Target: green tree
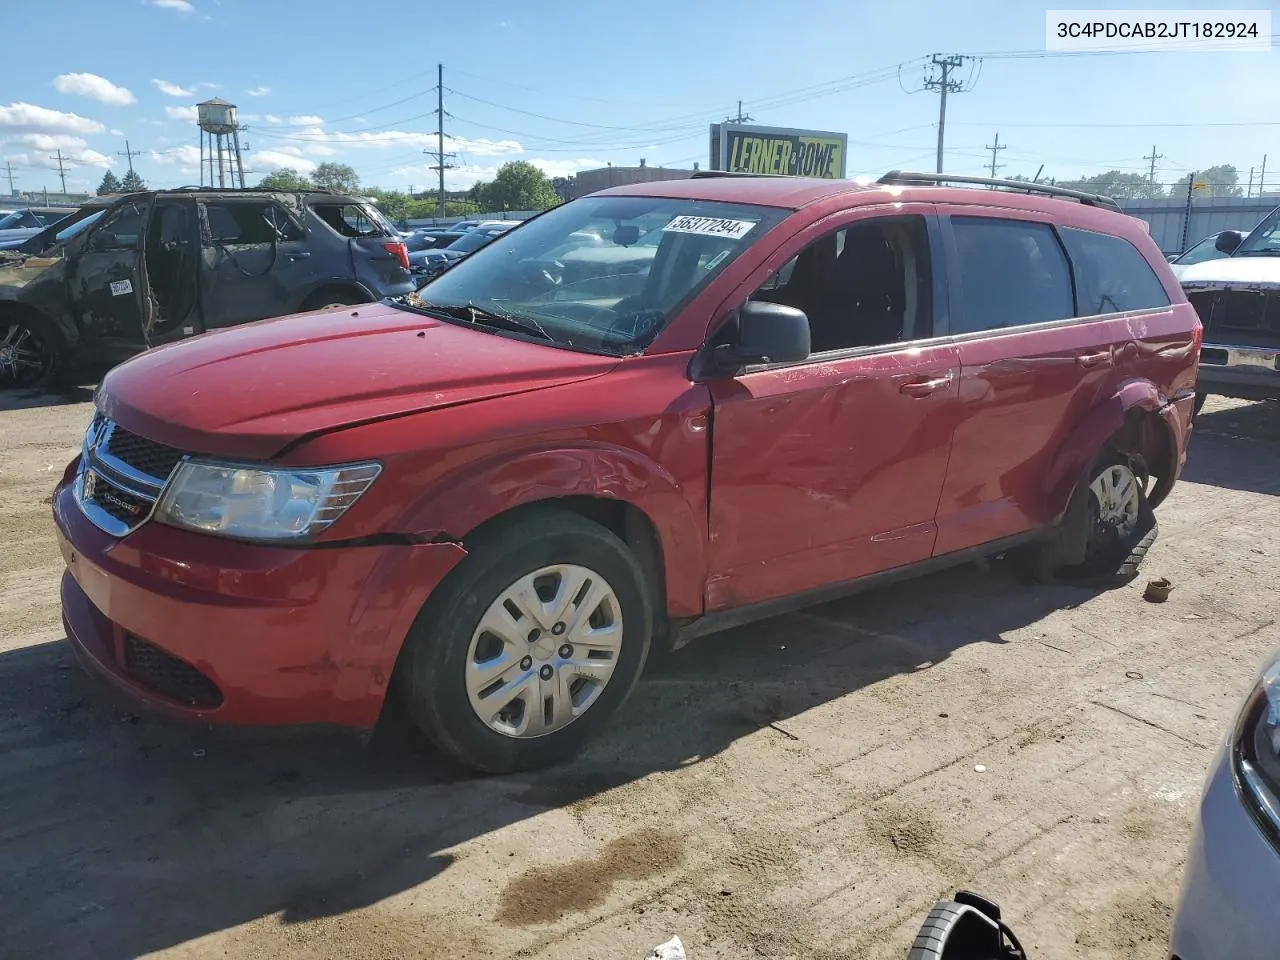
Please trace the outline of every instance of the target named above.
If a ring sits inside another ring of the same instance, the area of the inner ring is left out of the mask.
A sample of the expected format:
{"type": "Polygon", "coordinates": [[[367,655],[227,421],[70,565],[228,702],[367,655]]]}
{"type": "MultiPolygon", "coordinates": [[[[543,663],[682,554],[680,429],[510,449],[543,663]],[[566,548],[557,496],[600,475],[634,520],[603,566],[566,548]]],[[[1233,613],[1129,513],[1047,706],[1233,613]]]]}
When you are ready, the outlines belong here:
{"type": "Polygon", "coordinates": [[[360,179],[353,167],[349,165],[330,162],[320,163],[310,178],[317,187],[341,193],[350,193],[359,189],[360,179]]]}
{"type": "Polygon", "coordinates": [[[289,190],[287,191],[311,189],[312,183],[294,168],[281,168],[265,176],[259,184],[260,189],[289,190]]]}
{"type": "Polygon", "coordinates": [[[120,179],[116,177],[112,171],[107,170],[100,184],[97,189],[97,195],[101,196],[118,193],[122,192],[122,185],[120,179]]]}
{"type": "Polygon", "coordinates": [[[147,187],[141,176],[131,169],[120,181],[121,192],[129,193],[146,191],[147,187]]]}
{"type": "Polygon", "coordinates": [[[1164,197],[1164,191],[1161,185],[1140,174],[1113,170],[1075,180],[1059,181],[1058,186],[1111,197],[1119,199],[1158,199],[1164,197]]]}
{"type": "Polygon", "coordinates": [[[540,169],[525,161],[514,161],[503,164],[492,182],[476,184],[470,192],[470,199],[475,201],[483,212],[496,212],[504,210],[541,210],[557,205],[560,199],[550,181],[540,169]]]}
{"type": "MultiPolygon", "coordinates": [[[[1232,164],[1220,164],[1194,173],[1196,182],[1207,184],[1207,189],[1195,192],[1200,196],[1227,197],[1239,197],[1244,195],[1238,184],[1238,171],[1232,164]]],[[[1187,174],[1175,181],[1171,188],[1170,195],[1177,198],[1186,198],[1188,182],[1192,174],[1187,174]]]]}

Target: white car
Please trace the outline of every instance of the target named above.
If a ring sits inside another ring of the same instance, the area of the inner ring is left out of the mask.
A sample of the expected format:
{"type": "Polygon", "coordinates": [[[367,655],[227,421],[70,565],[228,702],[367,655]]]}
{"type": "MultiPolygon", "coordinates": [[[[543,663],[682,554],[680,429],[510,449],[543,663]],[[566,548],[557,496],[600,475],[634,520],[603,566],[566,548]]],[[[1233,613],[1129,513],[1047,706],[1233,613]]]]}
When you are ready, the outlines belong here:
{"type": "Polygon", "coordinates": [[[1226,234],[1239,233],[1247,236],[1248,231],[1222,231],[1204,238],[1170,261],[1170,265],[1176,277],[1180,280],[1187,267],[1200,263],[1223,258],[1230,256],[1230,251],[1224,251],[1218,248],[1217,243],[1218,239],[1226,234]]]}

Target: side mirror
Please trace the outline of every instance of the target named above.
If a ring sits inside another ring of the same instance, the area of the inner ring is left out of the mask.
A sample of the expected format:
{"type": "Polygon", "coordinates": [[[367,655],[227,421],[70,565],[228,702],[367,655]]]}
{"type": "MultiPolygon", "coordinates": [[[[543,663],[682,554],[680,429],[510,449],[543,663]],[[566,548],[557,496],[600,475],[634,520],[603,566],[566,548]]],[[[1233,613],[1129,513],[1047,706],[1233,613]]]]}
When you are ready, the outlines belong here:
{"type": "Polygon", "coordinates": [[[1218,251],[1228,255],[1233,254],[1239,247],[1243,241],[1244,237],[1239,231],[1230,230],[1219,233],[1215,241],[1215,247],[1218,251]]]}
{"type": "Polygon", "coordinates": [[[810,355],[811,337],[808,318],[802,310],[780,304],[760,301],[748,301],[738,312],[735,336],[732,341],[716,348],[715,354],[718,365],[735,368],[760,363],[781,363],[802,361],[810,355]]]}

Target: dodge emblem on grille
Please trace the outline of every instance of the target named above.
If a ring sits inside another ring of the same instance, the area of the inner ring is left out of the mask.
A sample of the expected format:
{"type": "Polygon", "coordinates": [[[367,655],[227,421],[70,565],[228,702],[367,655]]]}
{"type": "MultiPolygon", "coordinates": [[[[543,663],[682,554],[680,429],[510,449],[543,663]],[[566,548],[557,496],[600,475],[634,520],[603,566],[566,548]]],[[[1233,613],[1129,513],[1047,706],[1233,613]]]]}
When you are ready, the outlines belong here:
{"type": "Polygon", "coordinates": [[[82,499],[85,501],[91,501],[95,495],[97,482],[97,474],[91,469],[85,471],[82,480],[82,499]]]}

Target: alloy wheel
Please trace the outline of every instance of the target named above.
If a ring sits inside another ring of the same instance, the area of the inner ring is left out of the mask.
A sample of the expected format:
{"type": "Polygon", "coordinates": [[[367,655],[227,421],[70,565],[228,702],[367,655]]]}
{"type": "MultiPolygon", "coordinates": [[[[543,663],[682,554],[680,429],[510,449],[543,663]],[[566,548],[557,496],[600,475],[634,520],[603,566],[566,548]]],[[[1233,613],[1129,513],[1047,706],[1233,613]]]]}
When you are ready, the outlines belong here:
{"type": "Polygon", "coordinates": [[[466,690],[475,715],[493,732],[519,739],[542,737],[561,730],[589,710],[606,687],[615,670],[621,650],[623,627],[620,602],[612,586],[595,571],[579,565],[559,564],[535,570],[504,589],[488,607],[472,635],[466,661],[466,690]]]}
{"type": "Polygon", "coordinates": [[[38,384],[46,375],[53,360],[42,338],[25,323],[19,320],[0,324],[0,388],[38,384]]]}
{"type": "Polygon", "coordinates": [[[1092,519],[1091,533],[1086,553],[1091,559],[1117,542],[1122,542],[1132,535],[1138,524],[1142,501],[1143,485],[1131,468],[1124,464],[1110,464],[1101,471],[1090,484],[1092,519]]]}

